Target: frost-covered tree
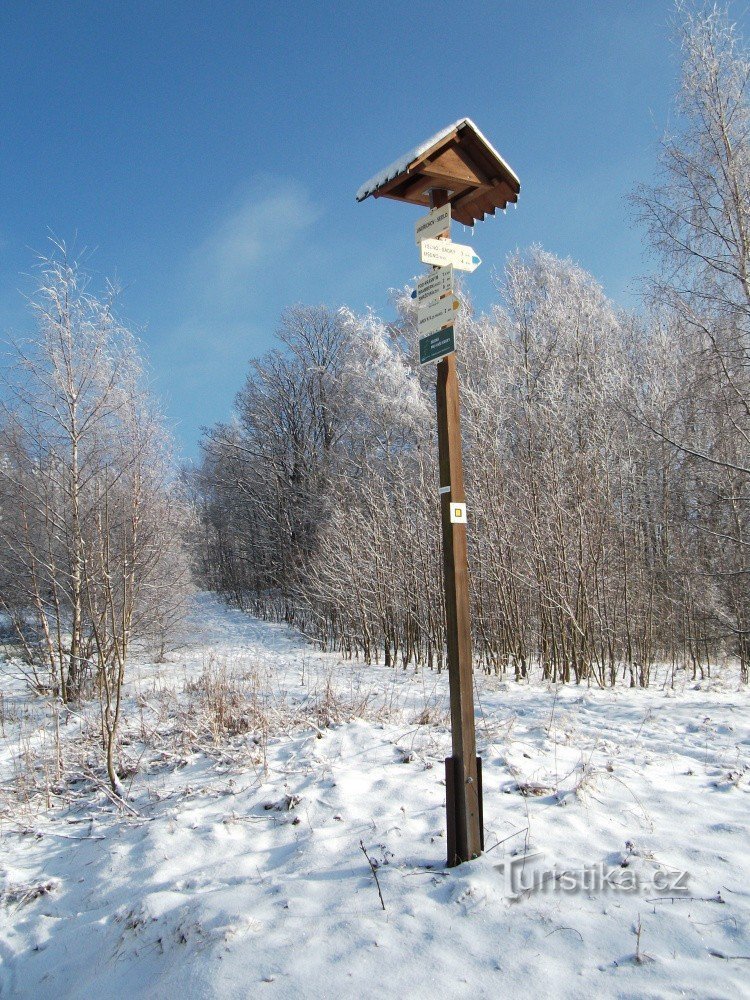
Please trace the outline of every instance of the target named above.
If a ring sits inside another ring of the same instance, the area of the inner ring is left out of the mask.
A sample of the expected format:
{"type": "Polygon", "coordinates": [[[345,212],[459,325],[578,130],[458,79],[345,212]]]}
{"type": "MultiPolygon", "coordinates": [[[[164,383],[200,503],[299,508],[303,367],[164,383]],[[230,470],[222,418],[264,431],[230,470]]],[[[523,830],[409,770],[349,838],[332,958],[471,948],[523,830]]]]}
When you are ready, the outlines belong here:
{"type": "Polygon", "coordinates": [[[132,643],[140,638],[164,646],[167,631],[176,625],[183,602],[187,569],[181,548],[184,507],[174,485],[169,441],[162,417],[145,386],[143,368],[133,336],[114,318],[112,288],[103,300],[88,292],[82,270],[61,251],[42,262],[38,289],[31,301],[39,330],[32,339],[12,345],[13,367],[4,385],[0,431],[0,560],[8,568],[1,598],[28,656],[44,683],[68,702],[83,696],[92,685],[100,692],[108,771],[113,787],[117,787],[115,749],[125,668],[132,643]]]}
{"type": "Polygon", "coordinates": [[[750,58],[727,7],[679,4],[679,37],[683,61],[675,130],[663,138],[660,183],[640,191],[639,202],[653,245],[660,256],[661,270],[652,290],[660,321],[673,337],[673,350],[680,362],[679,380],[657,410],[653,405],[642,408],[641,417],[655,435],[678,449],[682,457],[700,527],[706,535],[699,545],[703,559],[700,568],[711,582],[701,612],[713,620],[713,629],[739,650],[745,679],[750,666],[750,600],[747,595],[747,557],[750,535],[750,197],[750,58]],[[720,552],[714,540],[723,539],[720,552]]]}

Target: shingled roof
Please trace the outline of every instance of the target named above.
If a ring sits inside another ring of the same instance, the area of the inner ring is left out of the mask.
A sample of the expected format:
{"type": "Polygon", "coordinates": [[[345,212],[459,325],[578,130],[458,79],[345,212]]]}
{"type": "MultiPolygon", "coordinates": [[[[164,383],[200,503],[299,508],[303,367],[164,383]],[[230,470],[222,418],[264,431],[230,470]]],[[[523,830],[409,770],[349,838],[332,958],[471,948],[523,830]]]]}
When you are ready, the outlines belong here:
{"type": "Polygon", "coordinates": [[[361,186],[356,196],[358,202],[369,196],[387,197],[424,206],[430,205],[429,189],[438,188],[448,189],[453,219],[470,226],[511,202],[517,202],[521,184],[517,176],[471,120],[463,118],[442,130],[391,164],[361,186]]]}

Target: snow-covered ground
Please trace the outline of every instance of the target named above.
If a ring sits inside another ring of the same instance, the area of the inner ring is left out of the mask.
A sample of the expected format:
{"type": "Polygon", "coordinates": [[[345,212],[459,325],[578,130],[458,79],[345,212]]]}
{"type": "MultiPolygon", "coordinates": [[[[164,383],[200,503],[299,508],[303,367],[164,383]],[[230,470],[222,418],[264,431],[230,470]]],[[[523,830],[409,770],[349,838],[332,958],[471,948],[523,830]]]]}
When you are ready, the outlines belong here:
{"type": "Polygon", "coordinates": [[[190,645],[166,665],[133,664],[129,685],[123,749],[130,803],[123,811],[107,795],[95,746],[96,714],[70,715],[25,694],[14,664],[0,663],[0,995],[26,997],[526,997],[750,997],[750,867],[747,835],[750,798],[750,698],[732,675],[649,690],[525,687],[493,677],[477,677],[477,738],[483,759],[486,854],[471,864],[445,870],[444,758],[449,751],[447,677],[353,664],[318,652],[287,628],[250,619],[204,596],[197,602],[190,645]],[[363,846],[375,867],[385,908],[363,846]]]}

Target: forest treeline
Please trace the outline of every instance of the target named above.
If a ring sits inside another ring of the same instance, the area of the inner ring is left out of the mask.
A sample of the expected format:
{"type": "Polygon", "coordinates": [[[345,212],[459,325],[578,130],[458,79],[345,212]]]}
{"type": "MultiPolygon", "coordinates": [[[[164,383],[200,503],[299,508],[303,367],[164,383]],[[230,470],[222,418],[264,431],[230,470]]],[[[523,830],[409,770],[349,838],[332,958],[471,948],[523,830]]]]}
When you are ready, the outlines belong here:
{"type": "MultiPolygon", "coordinates": [[[[679,99],[680,131],[663,141],[660,180],[633,198],[660,265],[639,314],[617,310],[585,271],[538,248],[509,257],[492,311],[477,315],[464,294],[456,328],[462,414],[475,657],[485,668],[523,678],[536,663],[550,680],[612,684],[621,674],[633,684],[647,685],[655,662],[662,660],[702,676],[719,657],[737,657],[745,681],[750,660],[750,604],[747,569],[750,457],[750,140],[747,92],[748,62],[725,12],[682,12],[683,79],[679,99]]],[[[419,368],[413,300],[408,287],[394,294],[397,321],[321,307],[293,306],[281,317],[277,348],[252,363],[231,422],[212,427],[204,436],[201,466],[190,479],[201,528],[199,563],[204,583],[253,613],[292,622],[327,648],[392,665],[442,667],[444,644],[433,368],[419,368]]]]}

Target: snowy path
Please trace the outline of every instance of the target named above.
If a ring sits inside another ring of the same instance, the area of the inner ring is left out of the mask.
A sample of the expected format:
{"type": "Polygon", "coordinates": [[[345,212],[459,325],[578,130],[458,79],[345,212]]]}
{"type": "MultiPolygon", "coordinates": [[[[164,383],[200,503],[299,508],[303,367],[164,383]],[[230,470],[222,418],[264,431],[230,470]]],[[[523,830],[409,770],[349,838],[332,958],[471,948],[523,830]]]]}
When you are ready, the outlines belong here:
{"type": "MultiPolygon", "coordinates": [[[[132,681],[127,756],[141,760],[130,787],[135,816],[119,814],[104,797],[92,793],[64,808],[28,808],[4,822],[0,866],[0,996],[30,997],[556,997],[738,997],[750,995],[750,962],[734,956],[750,956],[750,885],[747,844],[750,746],[749,693],[733,690],[633,691],[547,690],[478,677],[478,737],[484,763],[486,846],[506,841],[469,866],[445,871],[443,758],[448,750],[445,678],[343,663],[317,652],[283,626],[254,621],[202,597],[189,646],[167,666],[140,665],[132,681]],[[201,746],[178,730],[197,731],[194,716],[180,714],[185,693],[207,670],[243,680],[268,731],[238,733],[226,749],[201,746]],[[519,884],[497,869],[514,852],[531,855],[519,884]],[[152,755],[137,740],[142,727],[157,727],[165,746],[152,755]],[[359,840],[378,866],[385,912],[359,840]],[[608,872],[620,887],[596,885],[597,872],[608,872]]],[[[3,783],[18,769],[21,723],[10,720],[0,744],[3,783]]],[[[8,698],[18,689],[0,674],[8,698]]]]}

